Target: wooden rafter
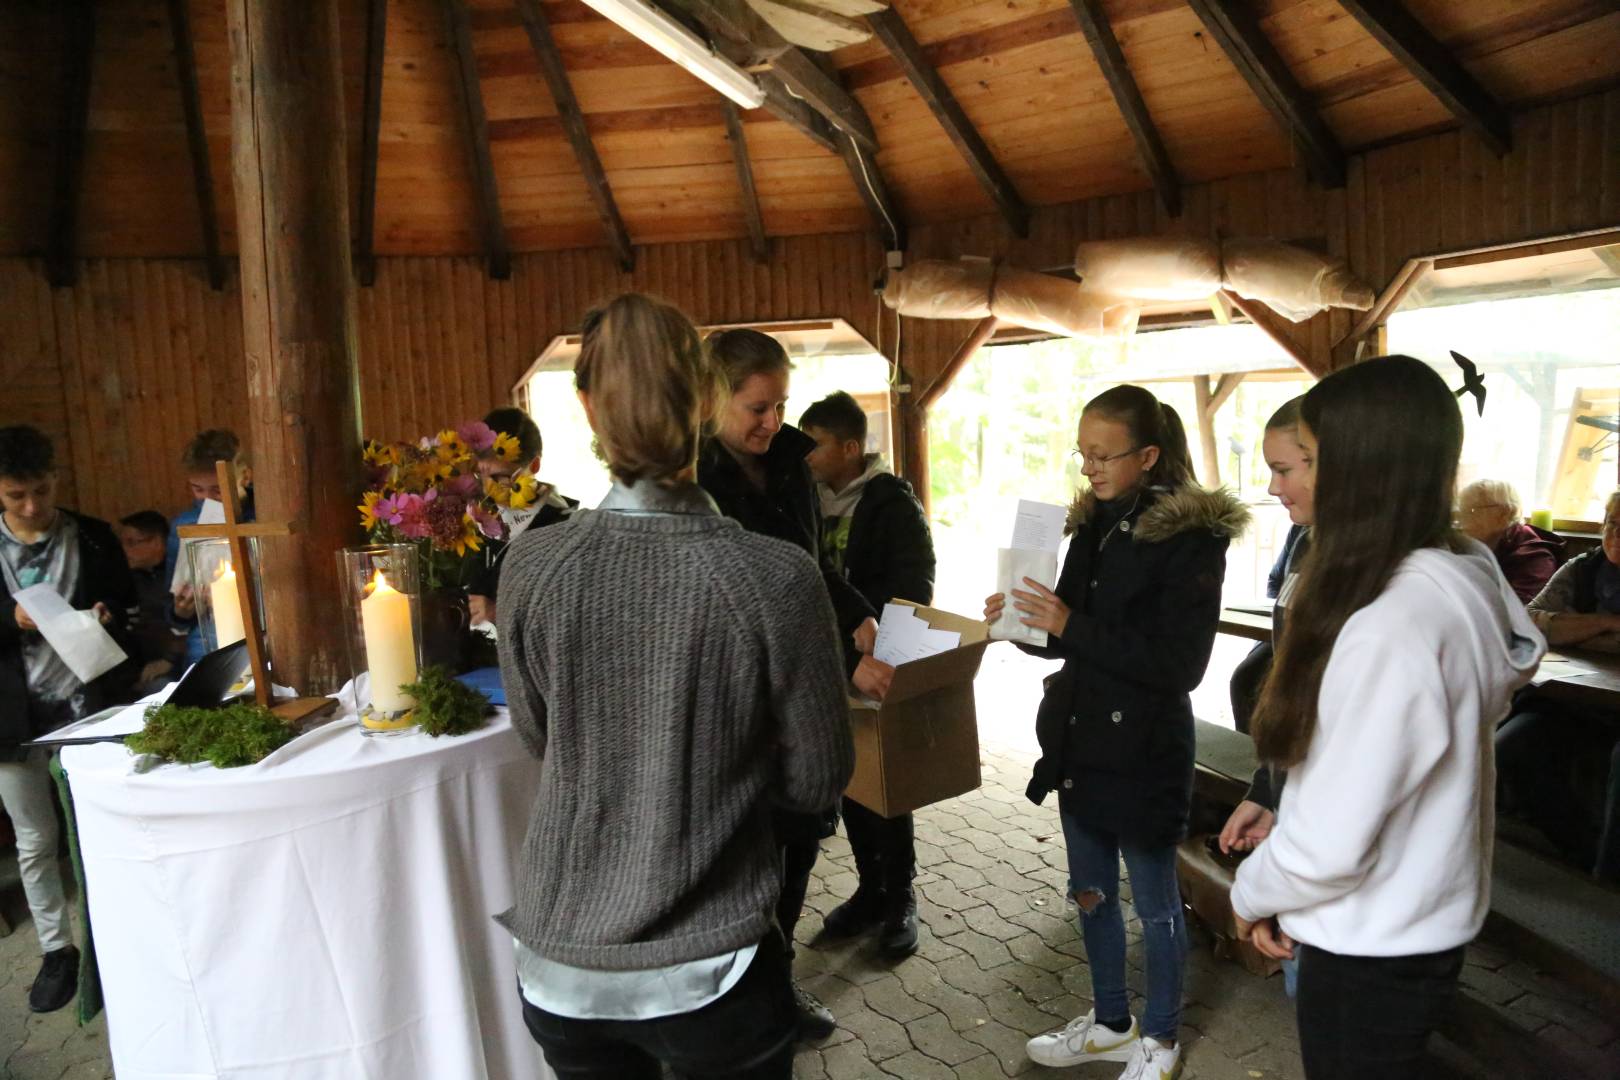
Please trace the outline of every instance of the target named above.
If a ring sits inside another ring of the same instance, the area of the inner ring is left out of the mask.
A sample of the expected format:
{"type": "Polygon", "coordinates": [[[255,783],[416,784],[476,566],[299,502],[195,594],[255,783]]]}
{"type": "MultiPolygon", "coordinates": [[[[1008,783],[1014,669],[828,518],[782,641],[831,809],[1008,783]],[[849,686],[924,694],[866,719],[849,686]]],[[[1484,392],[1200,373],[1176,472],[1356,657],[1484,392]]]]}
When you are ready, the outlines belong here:
{"type": "Polygon", "coordinates": [[[1500,156],[1510,152],[1512,139],[1511,125],[1506,111],[1456,59],[1448,49],[1398,0],[1339,0],[1343,7],[1465,125],[1471,128],[1500,156]]]}
{"type": "Polygon", "coordinates": [[[1347,177],[1344,152],[1273,45],[1268,41],[1248,0],[1186,0],[1265,107],[1302,152],[1315,179],[1325,187],[1342,187],[1347,177]]]}
{"type": "Polygon", "coordinates": [[[1327,368],[1295,340],[1284,327],[1282,319],[1260,302],[1246,299],[1229,290],[1222,290],[1226,301],[1269,337],[1292,358],[1301,369],[1318,378],[1327,374],[1327,368]]]}
{"type": "Polygon", "coordinates": [[[488,272],[493,279],[503,280],[510,276],[510,254],[504,226],[488,133],[488,126],[472,43],[470,23],[463,0],[444,0],[448,31],[454,59],[473,176],[479,207],[481,229],[488,260],[488,272]]]}
{"type": "Polygon", "coordinates": [[[375,283],[376,265],[374,245],[377,168],[380,133],[381,98],[383,86],[387,14],[387,0],[367,0],[367,23],[365,45],[365,76],[362,110],[361,172],[358,205],[359,220],[354,263],[357,280],[364,287],[375,283]]]}
{"type": "Polygon", "coordinates": [[[84,148],[87,131],[95,24],[91,0],[63,0],[59,8],[62,24],[61,80],[57,130],[54,151],[52,198],[46,254],[47,279],[53,287],[71,287],[77,279],[76,239],[78,206],[82,188],[84,148]]]}
{"type": "Polygon", "coordinates": [[[981,186],[996,204],[1004,218],[1019,236],[1027,236],[1029,229],[1029,209],[952,93],[923,54],[922,49],[900,16],[891,8],[867,17],[867,23],[892,56],[966,162],[981,186]]]}
{"type": "Polygon", "coordinates": [[[634,270],[635,254],[628,232],[617,205],[549,25],[536,0],[517,0],[518,11],[552,95],[559,116],[621,269],[626,272],[634,270]]]}
{"type": "Polygon", "coordinates": [[[873,218],[885,232],[887,250],[904,251],[908,232],[875,161],[858,143],[845,132],[836,132],[842,155],[856,187],[873,218]]]}
{"type": "Polygon", "coordinates": [[[768,261],[768,244],[739,109],[733,102],[727,101],[724,106],[727,130],[739,183],[750,240],[751,252],[755,262],[762,264],[768,261]]]}
{"type": "Polygon", "coordinates": [[[226,266],[221,251],[205,123],[201,107],[187,0],[168,0],[168,13],[182,108],[184,114],[209,282],[213,289],[220,290],[225,286],[226,266]]]}
{"type": "Polygon", "coordinates": [[[771,70],[793,93],[807,102],[831,124],[870,151],[875,151],[878,145],[876,133],[864,108],[842,85],[835,75],[824,70],[809,55],[796,48],[789,48],[776,55],[770,62],[771,70]]]}
{"type": "Polygon", "coordinates": [[[1093,54],[1110,88],[1134,141],[1144,167],[1153,181],[1162,206],[1167,214],[1175,218],[1181,214],[1181,190],[1179,177],[1126,62],[1122,50],[1099,0],[1069,0],[1093,54]]]}
{"type": "Polygon", "coordinates": [[[819,145],[835,154],[840,152],[833,130],[820,114],[803,101],[795,97],[775,77],[761,76],[759,81],[767,96],[763,108],[778,119],[788,124],[819,145]]]}

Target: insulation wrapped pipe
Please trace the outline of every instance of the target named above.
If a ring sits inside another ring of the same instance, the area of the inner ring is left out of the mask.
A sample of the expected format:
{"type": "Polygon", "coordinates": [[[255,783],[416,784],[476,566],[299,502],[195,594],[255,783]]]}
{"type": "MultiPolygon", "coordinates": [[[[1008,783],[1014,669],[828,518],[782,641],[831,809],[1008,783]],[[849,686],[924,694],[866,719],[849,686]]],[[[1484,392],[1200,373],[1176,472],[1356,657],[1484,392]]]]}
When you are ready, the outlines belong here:
{"type": "Polygon", "coordinates": [[[1085,289],[1072,280],[992,263],[979,258],[954,261],[922,260],[889,275],[882,295],[886,305],[902,315],[934,319],[981,319],[993,315],[1004,323],[1064,336],[1117,339],[1131,335],[1136,327],[1140,307],[1130,300],[1085,289]]]}

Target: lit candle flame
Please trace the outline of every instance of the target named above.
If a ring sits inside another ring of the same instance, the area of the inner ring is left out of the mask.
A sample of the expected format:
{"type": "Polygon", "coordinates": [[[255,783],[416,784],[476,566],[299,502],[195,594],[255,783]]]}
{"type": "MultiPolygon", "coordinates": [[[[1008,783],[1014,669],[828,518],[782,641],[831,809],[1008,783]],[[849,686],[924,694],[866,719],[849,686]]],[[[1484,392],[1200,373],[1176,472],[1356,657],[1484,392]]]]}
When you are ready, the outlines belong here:
{"type": "Polygon", "coordinates": [[[232,564],[227,560],[217,564],[214,575],[214,580],[218,580],[228,575],[234,574],[234,570],[232,564]]]}
{"type": "Polygon", "coordinates": [[[382,590],[391,591],[395,591],[384,575],[382,570],[379,567],[374,573],[374,577],[367,590],[368,596],[382,590]]]}

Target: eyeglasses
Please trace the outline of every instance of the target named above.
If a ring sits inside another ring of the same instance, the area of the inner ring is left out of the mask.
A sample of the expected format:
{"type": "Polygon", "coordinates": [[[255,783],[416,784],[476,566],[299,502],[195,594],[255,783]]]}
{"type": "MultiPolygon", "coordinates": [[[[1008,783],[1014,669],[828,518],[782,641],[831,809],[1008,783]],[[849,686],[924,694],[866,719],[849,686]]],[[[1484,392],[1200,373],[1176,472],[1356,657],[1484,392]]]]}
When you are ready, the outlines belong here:
{"type": "Polygon", "coordinates": [[[1112,455],[1096,456],[1084,454],[1081,450],[1077,448],[1070,451],[1070,457],[1082,462],[1082,467],[1099,468],[1130,455],[1141,451],[1143,447],[1136,447],[1112,455]]]}

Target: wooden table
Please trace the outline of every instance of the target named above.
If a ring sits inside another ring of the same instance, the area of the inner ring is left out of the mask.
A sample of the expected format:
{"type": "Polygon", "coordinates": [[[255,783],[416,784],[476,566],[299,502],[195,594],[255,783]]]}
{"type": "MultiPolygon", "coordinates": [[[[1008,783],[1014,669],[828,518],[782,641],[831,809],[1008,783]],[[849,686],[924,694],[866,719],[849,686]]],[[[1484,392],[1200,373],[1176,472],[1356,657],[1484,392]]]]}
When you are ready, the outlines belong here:
{"type": "MultiPolygon", "coordinates": [[[[1548,651],[1532,683],[1548,697],[1574,706],[1596,710],[1606,710],[1620,717],[1620,654],[1566,648],[1558,651],[1548,651]]],[[[1226,608],[1222,610],[1218,626],[1219,632],[1256,641],[1271,641],[1271,618],[1245,609],[1226,608]]]]}

